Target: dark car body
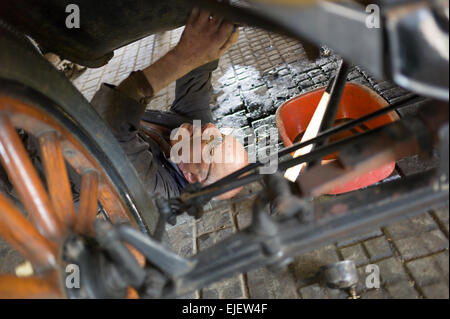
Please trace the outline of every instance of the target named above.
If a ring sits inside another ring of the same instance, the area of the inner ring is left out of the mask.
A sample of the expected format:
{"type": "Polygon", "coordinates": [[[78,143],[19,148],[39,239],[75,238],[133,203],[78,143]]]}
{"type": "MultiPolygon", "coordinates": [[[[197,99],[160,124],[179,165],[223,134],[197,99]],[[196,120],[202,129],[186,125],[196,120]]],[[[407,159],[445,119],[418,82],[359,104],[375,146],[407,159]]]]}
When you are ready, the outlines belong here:
{"type": "Polygon", "coordinates": [[[114,50],[149,35],[181,26],[185,24],[192,8],[191,1],[175,0],[37,0],[1,0],[0,5],[0,18],[15,29],[33,38],[44,51],[53,52],[73,62],[91,67],[98,67],[104,65],[112,58],[114,50]],[[65,21],[72,11],[65,9],[71,4],[75,4],[79,7],[80,19],[80,28],[68,28],[65,21]]]}

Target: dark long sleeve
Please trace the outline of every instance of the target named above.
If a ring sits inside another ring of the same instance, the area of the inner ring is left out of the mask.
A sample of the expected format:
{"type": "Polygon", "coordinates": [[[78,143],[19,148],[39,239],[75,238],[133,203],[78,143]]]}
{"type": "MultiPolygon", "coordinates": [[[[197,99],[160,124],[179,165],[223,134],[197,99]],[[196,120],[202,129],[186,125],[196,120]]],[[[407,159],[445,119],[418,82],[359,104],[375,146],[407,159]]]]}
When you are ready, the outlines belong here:
{"type": "Polygon", "coordinates": [[[173,176],[174,167],[171,167],[160,148],[158,144],[151,139],[145,138],[139,134],[140,122],[145,110],[145,104],[140,103],[118,91],[116,87],[108,84],[102,84],[100,90],[96,93],[91,102],[92,105],[98,113],[107,123],[123,149],[136,170],[144,185],[148,190],[150,194],[159,194],[165,198],[179,196],[183,185],[173,176]]]}

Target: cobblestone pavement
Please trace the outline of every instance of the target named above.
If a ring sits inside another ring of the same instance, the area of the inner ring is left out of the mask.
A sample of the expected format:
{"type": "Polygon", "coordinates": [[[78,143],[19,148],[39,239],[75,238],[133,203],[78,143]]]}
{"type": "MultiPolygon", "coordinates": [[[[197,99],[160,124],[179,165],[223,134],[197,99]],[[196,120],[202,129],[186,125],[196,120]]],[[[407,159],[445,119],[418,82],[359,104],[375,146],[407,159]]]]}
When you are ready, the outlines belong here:
{"type": "MultiPolygon", "coordinates": [[[[299,257],[283,273],[273,273],[265,269],[255,270],[212,285],[187,297],[194,298],[346,298],[347,294],[341,291],[327,288],[321,283],[318,273],[320,266],[346,259],[352,259],[357,263],[361,281],[357,289],[362,298],[449,298],[449,216],[448,205],[441,209],[426,212],[420,216],[390,225],[316,250],[299,257]],[[368,290],[364,287],[365,267],[369,264],[378,264],[381,276],[381,288],[368,290]]],[[[336,56],[323,57],[313,63],[307,60],[301,44],[294,40],[253,28],[241,28],[240,41],[221,58],[218,70],[213,73],[215,96],[212,106],[219,127],[232,127],[243,130],[253,128],[257,134],[264,134],[268,128],[275,127],[274,116],[277,107],[286,100],[301,93],[324,86],[336,69],[338,60],[336,56]]],[[[236,200],[220,204],[212,203],[207,207],[208,211],[201,220],[196,221],[188,217],[180,218],[178,225],[168,230],[175,252],[185,256],[191,256],[250,224],[253,195],[262,188],[257,184],[246,187],[236,200]]],[[[133,70],[140,69],[155,61],[177,43],[182,29],[151,36],[116,51],[110,63],[102,68],[89,70],[74,82],[87,98],[91,98],[102,82],[117,84],[133,70]]],[[[391,103],[401,98],[406,92],[385,81],[377,81],[359,67],[354,67],[348,76],[348,80],[369,86],[391,103]]],[[[432,159],[425,163],[414,157],[398,162],[395,175],[407,175],[417,171],[419,166],[435,164],[432,159]]],[[[167,110],[174,97],[174,83],[158,94],[149,107],[155,109],[167,110]]],[[[1,255],[4,248],[0,245],[0,272],[2,266],[1,255]]]]}

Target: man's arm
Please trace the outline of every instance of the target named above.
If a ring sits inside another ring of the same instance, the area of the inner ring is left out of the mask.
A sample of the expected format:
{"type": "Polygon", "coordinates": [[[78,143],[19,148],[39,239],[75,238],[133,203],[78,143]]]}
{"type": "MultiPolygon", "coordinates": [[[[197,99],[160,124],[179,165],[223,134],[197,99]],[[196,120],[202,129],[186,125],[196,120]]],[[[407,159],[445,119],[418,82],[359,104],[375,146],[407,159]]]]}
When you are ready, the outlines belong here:
{"type": "Polygon", "coordinates": [[[149,149],[155,150],[155,144],[151,147],[139,137],[138,132],[141,119],[150,98],[167,85],[199,66],[219,58],[227,48],[237,40],[237,32],[233,33],[233,27],[230,23],[217,19],[210,19],[210,14],[203,11],[194,10],[187,25],[178,45],[172,50],[152,65],[142,71],[134,72],[116,87],[111,85],[103,84],[90,103],[109,126],[150,192],[159,192],[163,195],[173,194],[172,187],[165,177],[166,172],[154,162],[155,153],[149,149]]]}
{"type": "Polygon", "coordinates": [[[217,18],[211,18],[210,12],[194,9],[189,19],[185,29],[177,46],[153,64],[143,70],[142,72],[144,76],[133,76],[133,74],[122,82],[118,87],[121,92],[137,100],[148,98],[149,91],[145,89],[148,83],[151,87],[154,95],[174,81],[203,65],[219,59],[228,48],[238,40],[238,31],[234,29],[233,24],[216,17],[217,18]]]}
{"type": "Polygon", "coordinates": [[[155,94],[172,82],[180,78],[195,69],[205,64],[219,59],[228,48],[238,40],[238,34],[232,23],[223,20],[219,18],[211,18],[210,12],[194,9],[188,21],[185,29],[177,46],[167,54],[155,63],[142,71],[153,88],[155,94]]]}

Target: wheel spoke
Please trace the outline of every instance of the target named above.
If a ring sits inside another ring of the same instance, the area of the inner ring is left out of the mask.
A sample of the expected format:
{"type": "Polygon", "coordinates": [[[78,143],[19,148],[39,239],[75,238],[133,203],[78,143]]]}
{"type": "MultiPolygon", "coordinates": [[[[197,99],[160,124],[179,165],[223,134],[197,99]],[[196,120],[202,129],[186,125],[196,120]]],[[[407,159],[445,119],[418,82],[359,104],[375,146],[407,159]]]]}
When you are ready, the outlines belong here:
{"type": "Polygon", "coordinates": [[[97,172],[92,170],[83,174],[82,178],[80,196],[80,201],[78,214],[78,218],[76,226],[76,231],[87,234],[93,234],[94,227],[94,223],[97,213],[98,185],[99,184],[97,172]]]}
{"type": "Polygon", "coordinates": [[[73,199],[68,175],[60,143],[56,131],[45,133],[39,137],[39,141],[41,149],[42,160],[44,165],[48,189],[50,194],[50,198],[54,209],[60,220],[69,227],[74,225],[76,218],[75,209],[73,203],[73,199]]]}
{"type": "Polygon", "coordinates": [[[3,165],[9,177],[20,197],[22,202],[38,229],[43,235],[53,239],[58,239],[62,237],[64,229],[62,224],[53,210],[51,203],[43,185],[14,127],[8,118],[4,113],[0,113],[0,157],[3,165]]]}
{"type": "Polygon", "coordinates": [[[2,236],[27,259],[33,263],[38,264],[44,267],[55,267],[56,261],[56,249],[53,243],[42,236],[22,214],[9,200],[4,194],[0,193],[0,235],[2,236]]]}
{"type": "Polygon", "coordinates": [[[45,298],[61,298],[63,297],[58,288],[55,275],[46,277],[35,277],[37,276],[23,278],[12,275],[0,275],[0,299],[22,299],[45,298]]]}

